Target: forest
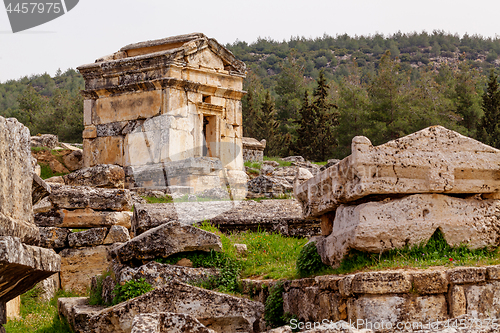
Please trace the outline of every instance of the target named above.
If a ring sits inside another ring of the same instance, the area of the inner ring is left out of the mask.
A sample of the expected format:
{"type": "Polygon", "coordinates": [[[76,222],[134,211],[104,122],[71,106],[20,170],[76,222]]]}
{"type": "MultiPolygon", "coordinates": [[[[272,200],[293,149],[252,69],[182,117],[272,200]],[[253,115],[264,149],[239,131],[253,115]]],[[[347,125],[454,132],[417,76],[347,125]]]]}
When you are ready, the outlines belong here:
{"type": "MultiPolygon", "coordinates": [[[[252,44],[240,41],[225,45],[236,57],[247,64],[247,75],[243,88],[248,92],[243,101],[244,135],[266,140],[268,144],[265,152],[266,156],[302,155],[313,161],[324,161],[331,158],[343,158],[349,154],[352,136],[365,135],[376,145],[408,134],[431,125],[441,125],[497,147],[500,95],[497,80],[499,69],[500,39],[466,35],[460,36],[440,31],[431,32],[398,33],[386,36],[378,34],[368,36],[326,35],[316,38],[293,37],[286,41],[275,41],[269,38],[260,38],[252,44]]],[[[15,117],[29,127],[32,134],[45,133],[58,134],[62,140],[73,142],[81,141],[83,105],[79,90],[84,87],[83,79],[77,71],[69,69],[64,73],[60,71],[53,77],[47,74],[27,76],[17,80],[11,80],[0,84],[0,115],[15,117]]]]}

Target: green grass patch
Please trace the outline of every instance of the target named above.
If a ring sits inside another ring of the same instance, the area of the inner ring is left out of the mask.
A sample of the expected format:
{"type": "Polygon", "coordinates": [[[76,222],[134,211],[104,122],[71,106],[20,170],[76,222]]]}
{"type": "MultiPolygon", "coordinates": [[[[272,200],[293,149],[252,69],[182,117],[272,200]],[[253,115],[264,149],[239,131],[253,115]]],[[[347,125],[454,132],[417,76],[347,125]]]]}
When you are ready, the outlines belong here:
{"type": "Polygon", "coordinates": [[[288,161],[284,161],[279,157],[268,157],[264,156],[264,161],[274,161],[278,162],[280,167],[291,166],[292,164],[292,162],[288,161]]]}
{"type": "Polygon", "coordinates": [[[324,162],[311,162],[314,164],[322,166],[327,164],[327,161],[322,161],[324,162]]]}
{"type": "Polygon", "coordinates": [[[47,147],[31,147],[31,151],[34,152],[46,151],[50,151],[51,150],[47,147]]]}
{"type": "Polygon", "coordinates": [[[248,198],[244,199],[246,200],[250,200],[258,202],[260,202],[264,200],[281,200],[279,199],[285,200],[290,199],[294,199],[294,196],[292,192],[288,192],[280,195],[276,197],[266,197],[248,198]]]}
{"type": "Polygon", "coordinates": [[[500,264],[500,254],[498,249],[491,249],[485,248],[474,250],[470,250],[464,245],[453,247],[449,246],[444,238],[442,232],[438,229],[429,240],[426,244],[422,244],[412,247],[407,246],[401,249],[396,249],[380,254],[373,254],[356,251],[351,251],[337,269],[333,270],[331,274],[344,274],[358,271],[391,269],[408,268],[418,268],[425,269],[434,266],[442,266],[451,268],[458,266],[478,266],[500,264]]]}
{"type": "Polygon", "coordinates": [[[122,285],[118,284],[115,287],[113,291],[114,295],[115,295],[112,302],[114,306],[115,305],[124,302],[128,300],[142,295],[155,289],[143,278],[136,280],[131,280],[126,282],[122,285]]]}
{"type": "Polygon", "coordinates": [[[40,177],[43,179],[47,179],[56,176],[63,176],[69,173],[59,173],[53,172],[49,165],[43,163],[39,163],[39,164],[41,168],[41,173],[40,177]]]}
{"type": "Polygon", "coordinates": [[[244,166],[248,167],[249,168],[256,169],[260,170],[262,165],[262,163],[261,162],[251,161],[246,161],[248,162],[244,162],[244,166]]]}
{"type": "Polygon", "coordinates": [[[60,290],[52,300],[48,302],[41,302],[37,299],[42,291],[39,289],[35,288],[21,295],[21,319],[8,321],[4,326],[7,333],[70,333],[72,332],[69,325],[64,318],[61,319],[58,314],[57,307],[57,300],[61,297],[74,297],[81,296],[74,293],[60,290]]]}
{"type": "Polygon", "coordinates": [[[162,197],[146,196],[142,196],[142,198],[144,198],[148,204],[165,203],[170,203],[174,202],[174,201],[170,195],[166,195],[162,197]]]}

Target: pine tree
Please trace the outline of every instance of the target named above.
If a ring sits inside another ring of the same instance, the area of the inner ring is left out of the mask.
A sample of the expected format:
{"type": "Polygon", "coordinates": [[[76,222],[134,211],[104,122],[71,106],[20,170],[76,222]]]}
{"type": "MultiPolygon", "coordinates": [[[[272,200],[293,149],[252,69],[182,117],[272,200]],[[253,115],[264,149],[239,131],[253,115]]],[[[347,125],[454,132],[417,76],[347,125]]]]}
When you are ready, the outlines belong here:
{"type": "Polygon", "coordinates": [[[265,139],[267,143],[266,144],[266,156],[275,156],[279,155],[280,149],[280,136],[278,131],[279,123],[276,119],[277,115],[276,114],[275,105],[273,100],[269,91],[266,92],[264,99],[261,105],[261,109],[256,119],[255,126],[255,136],[258,140],[265,139]]]}
{"type": "Polygon", "coordinates": [[[492,70],[490,74],[490,78],[486,92],[483,96],[483,102],[482,107],[484,114],[478,127],[478,139],[484,143],[496,148],[500,148],[500,88],[498,82],[498,77],[492,70]]]}

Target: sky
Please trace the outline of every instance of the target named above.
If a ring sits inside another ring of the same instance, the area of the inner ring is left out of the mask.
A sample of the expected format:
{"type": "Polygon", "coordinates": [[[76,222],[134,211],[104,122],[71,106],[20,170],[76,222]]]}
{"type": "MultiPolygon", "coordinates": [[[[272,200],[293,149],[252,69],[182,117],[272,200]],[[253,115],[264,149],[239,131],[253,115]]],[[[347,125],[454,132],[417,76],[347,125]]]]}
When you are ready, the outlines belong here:
{"type": "Polygon", "coordinates": [[[462,0],[428,0],[412,1],[380,0],[320,1],[316,0],[300,1],[264,0],[242,1],[235,0],[187,1],[146,0],[80,0],[76,7],[57,19],[23,32],[12,33],[5,7],[0,7],[0,82],[36,74],[46,73],[53,75],[59,68],[63,71],[89,63],[102,56],[113,53],[128,44],[194,32],[201,32],[223,44],[232,43],[238,40],[252,43],[260,37],[276,40],[288,40],[291,36],[320,37],[326,34],[333,36],[346,33],[352,36],[381,34],[391,35],[399,31],[404,33],[439,30],[455,34],[477,34],[486,37],[500,36],[500,27],[497,16],[500,11],[500,1],[489,0],[476,3],[462,0]]]}

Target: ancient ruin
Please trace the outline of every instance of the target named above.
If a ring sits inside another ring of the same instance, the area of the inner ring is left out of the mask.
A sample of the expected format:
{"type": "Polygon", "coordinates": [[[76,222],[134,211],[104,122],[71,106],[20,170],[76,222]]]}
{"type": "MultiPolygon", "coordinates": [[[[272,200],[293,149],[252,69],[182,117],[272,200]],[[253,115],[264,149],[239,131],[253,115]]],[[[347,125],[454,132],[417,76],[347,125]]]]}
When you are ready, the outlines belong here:
{"type": "Polygon", "coordinates": [[[54,251],[38,247],[40,240],[40,233],[33,220],[32,195],[38,199],[49,193],[41,194],[48,187],[40,178],[33,179],[33,169],[30,148],[30,139],[29,130],[15,119],[6,119],[0,116],[0,273],[0,332],[6,332],[2,325],[6,323],[6,302],[29,290],[38,282],[60,271],[60,258],[54,251]],[[32,191],[33,181],[37,184],[37,194],[33,195],[32,191]]]}
{"type": "Polygon", "coordinates": [[[216,41],[200,33],[196,33],[127,45],[114,54],[98,59],[94,63],[78,67],[85,80],[84,123],[84,165],[88,167],[100,164],[116,164],[127,168],[127,187],[145,187],[188,186],[199,192],[207,189],[229,185],[235,188],[246,185],[246,176],[244,172],[242,148],[242,119],[241,98],[244,94],[242,86],[246,73],[245,64],[237,59],[225,48],[216,41]]]}
{"type": "Polygon", "coordinates": [[[321,218],[323,239],[319,240],[317,246],[324,262],[330,265],[338,265],[343,257],[351,249],[375,253],[427,242],[438,228],[450,246],[464,244],[473,249],[497,245],[499,220],[497,195],[500,190],[500,151],[440,126],[434,126],[379,146],[374,147],[366,137],[354,137],[352,143],[352,155],[323,171],[307,181],[295,187],[295,194],[301,203],[305,216],[321,218]]]}

